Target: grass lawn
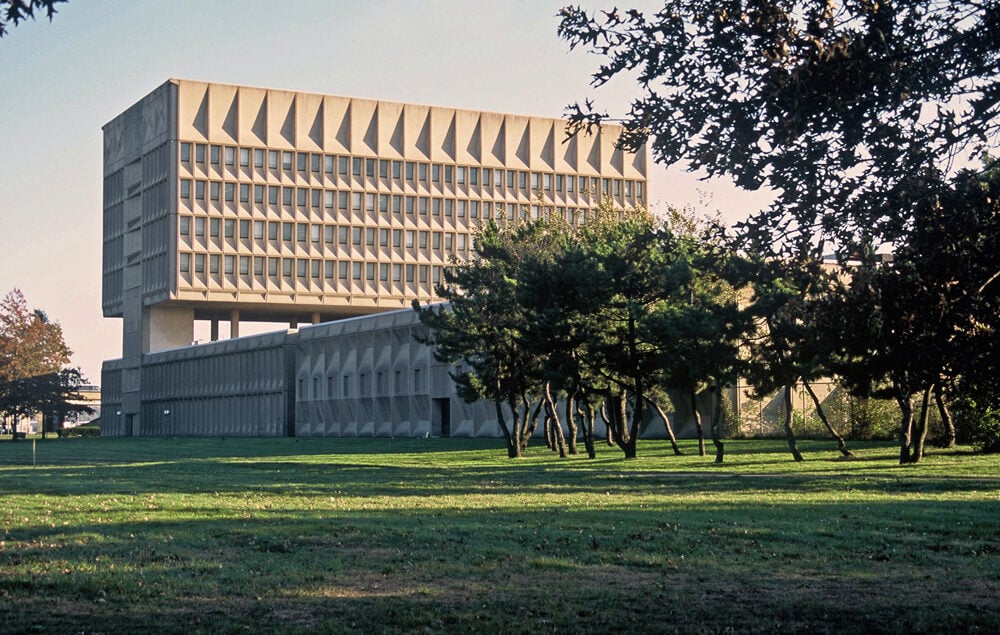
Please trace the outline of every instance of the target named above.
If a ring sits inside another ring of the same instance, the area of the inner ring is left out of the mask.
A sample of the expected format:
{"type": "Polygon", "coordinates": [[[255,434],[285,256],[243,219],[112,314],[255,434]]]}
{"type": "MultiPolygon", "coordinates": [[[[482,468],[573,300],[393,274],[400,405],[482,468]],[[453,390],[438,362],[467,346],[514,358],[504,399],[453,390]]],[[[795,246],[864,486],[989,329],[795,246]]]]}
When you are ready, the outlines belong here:
{"type": "Polygon", "coordinates": [[[1000,457],[931,449],[921,465],[900,467],[896,445],[862,445],[856,461],[842,461],[831,443],[801,441],[807,461],[795,464],[780,441],[729,441],[724,466],[696,456],[692,443],[676,458],[662,441],[639,442],[639,459],[625,462],[617,449],[601,447],[597,460],[557,458],[542,447],[531,447],[526,459],[508,460],[500,441],[449,439],[39,439],[32,466],[32,442],[0,442],[0,633],[181,632],[736,632],[1000,632],[1000,457]]]}

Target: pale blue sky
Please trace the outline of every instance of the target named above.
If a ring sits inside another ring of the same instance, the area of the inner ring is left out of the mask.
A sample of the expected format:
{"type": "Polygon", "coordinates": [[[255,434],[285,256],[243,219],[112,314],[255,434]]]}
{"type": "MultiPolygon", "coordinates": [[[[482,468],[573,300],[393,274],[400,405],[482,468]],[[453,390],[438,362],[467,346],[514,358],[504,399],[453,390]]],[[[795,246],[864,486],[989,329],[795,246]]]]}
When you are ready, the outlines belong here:
{"type": "MultiPolygon", "coordinates": [[[[0,104],[3,138],[0,154],[0,295],[18,286],[33,307],[42,308],[62,324],[74,361],[94,384],[100,381],[100,361],[121,356],[121,320],[101,317],[101,126],[170,77],[542,116],[560,116],[566,104],[592,96],[612,112],[621,113],[636,89],[625,81],[594,92],[588,78],[601,59],[579,50],[573,52],[556,36],[557,12],[564,2],[544,0],[397,0],[357,2],[342,0],[162,0],[69,0],[50,23],[43,19],[15,27],[0,42],[0,104]]],[[[697,204],[700,188],[712,197],[702,209],[720,210],[728,220],[738,219],[767,202],[763,195],[749,196],[722,182],[702,183],[689,174],[654,166],[649,177],[651,206],[697,204]]],[[[584,7],[606,8],[614,3],[584,2],[584,7]]],[[[655,7],[657,3],[645,0],[625,5],[655,7]]]]}

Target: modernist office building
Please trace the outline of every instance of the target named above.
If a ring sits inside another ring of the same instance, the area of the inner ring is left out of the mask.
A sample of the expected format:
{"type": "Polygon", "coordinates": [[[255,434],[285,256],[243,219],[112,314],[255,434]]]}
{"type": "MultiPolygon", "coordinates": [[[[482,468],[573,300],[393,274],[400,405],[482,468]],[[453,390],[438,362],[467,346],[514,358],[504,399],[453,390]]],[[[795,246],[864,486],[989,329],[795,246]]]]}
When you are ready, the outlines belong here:
{"type": "MultiPolygon", "coordinates": [[[[444,268],[470,257],[474,233],[487,218],[507,224],[548,210],[580,224],[605,196],[621,207],[646,203],[646,153],[628,154],[614,147],[620,129],[609,125],[596,135],[567,138],[562,120],[171,79],[104,126],[104,208],[103,311],[123,321],[123,357],[106,363],[102,375],[105,434],[355,434],[459,432],[463,425],[446,372],[410,335],[418,326],[408,308],[412,300],[431,301],[444,268]],[[231,338],[238,338],[240,321],[288,322],[289,332],[193,346],[195,320],[211,321],[211,340],[217,340],[219,322],[229,322],[231,338]],[[303,328],[349,318],[339,325],[303,328]],[[373,315],[401,310],[394,318],[373,315]],[[358,339],[360,331],[380,334],[358,339]]],[[[487,433],[469,421],[463,434],[487,433]]]]}

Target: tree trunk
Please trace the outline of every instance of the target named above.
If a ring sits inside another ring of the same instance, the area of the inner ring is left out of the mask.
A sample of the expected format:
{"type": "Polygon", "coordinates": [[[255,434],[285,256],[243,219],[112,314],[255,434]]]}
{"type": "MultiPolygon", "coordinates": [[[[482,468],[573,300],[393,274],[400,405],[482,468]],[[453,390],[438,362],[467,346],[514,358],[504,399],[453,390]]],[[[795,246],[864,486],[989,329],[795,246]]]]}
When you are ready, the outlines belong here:
{"type": "Polygon", "coordinates": [[[636,449],[635,438],[629,435],[629,427],[624,394],[618,393],[609,395],[609,410],[615,437],[626,458],[629,459],[636,457],[636,449]]]}
{"type": "Polygon", "coordinates": [[[934,391],[935,402],[937,406],[945,432],[945,436],[942,442],[942,446],[946,448],[954,448],[956,443],[956,431],[953,420],[944,402],[941,386],[936,384],[934,391]]]}
{"type": "Polygon", "coordinates": [[[716,454],[715,463],[720,464],[724,462],[724,445],[721,439],[722,390],[718,385],[711,386],[712,402],[712,413],[711,436],[713,444],[716,449],[716,454]]]}
{"type": "Polygon", "coordinates": [[[810,396],[814,404],[817,414],[832,436],[837,440],[839,449],[843,456],[850,457],[855,456],[848,449],[844,439],[832,425],[825,414],[820,401],[811,386],[809,382],[803,379],[803,384],[807,392],[810,396]]]}
{"type": "Polygon", "coordinates": [[[567,454],[567,448],[561,422],[559,418],[557,409],[551,394],[550,384],[546,382],[543,396],[546,421],[550,427],[554,449],[558,451],[560,458],[565,458],[567,454]]]}
{"type": "Polygon", "coordinates": [[[578,384],[574,382],[569,391],[566,397],[565,404],[565,417],[568,431],[567,438],[568,454],[573,455],[578,455],[577,443],[577,439],[579,432],[574,414],[575,408],[575,400],[578,389],[578,384]]]}
{"type": "Polygon", "coordinates": [[[526,449],[529,442],[537,427],[538,417],[542,407],[542,400],[538,401],[532,409],[525,395],[522,395],[522,404],[524,409],[523,422],[521,427],[520,440],[522,451],[526,449]]]}
{"type": "Polygon", "coordinates": [[[697,432],[699,452],[699,456],[705,456],[706,452],[704,434],[701,417],[697,407],[697,400],[696,389],[692,388],[690,391],[690,402],[697,432]]]}
{"type": "Polygon", "coordinates": [[[647,398],[647,402],[656,410],[663,422],[675,455],[683,455],[679,448],[673,429],[668,417],[659,404],[651,399],[647,398]]]}
{"type": "Polygon", "coordinates": [[[913,419],[912,406],[909,395],[900,395],[901,391],[897,385],[897,394],[896,398],[901,410],[902,416],[900,436],[900,464],[906,464],[909,460],[913,419]]]}
{"type": "Polygon", "coordinates": [[[599,413],[601,418],[605,425],[606,433],[606,444],[610,447],[617,444],[617,440],[614,434],[613,426],[611,422],[611,418],[608,414],[607,407],[608,396],[606,395],[600,406],[599,413]]]}
{"type": "Polygon", "coordinates": [[[928,418],[930,402],[930,398],[932,387],[928,386],[924,391],[921,406],[921,411],[911,452],[908,462],[915,463],[919,463],[923,456],[928,428],[928,418]]]}
{"type": "Polygon", "coordinates": [[[589,459],[596,459],[595,437],[594,432],[596,417],[596,408],[584,398],[583,403],[583,408],[580,407],[578,402],[578,409],[583,419],[583,438],[589,459]]]}
{"type": "Polygon", "coordinates": [[[784,428],[788,445],[793,458],[797,462],[802,462],[803,458],[797,447],[796,441],[792,427],[793,411],[794,406],[792,396],[792,384],[786,384],[784,388],[785,414],[784,428]]]}
{"type": "MultiPolygon", "coordinates": [[[[502,410],[502,402],[499,398],[494,401],[496,411],[497,421],[501,428],[507,448],[509,458],[520,458],[522,455],[522,449],[520,443],[514,439],[506,422],[502,410]]],[[[517,422],[516,410],[512,408],[512,412],[514,420],[513,423],[516,428],[517,422]]]]}

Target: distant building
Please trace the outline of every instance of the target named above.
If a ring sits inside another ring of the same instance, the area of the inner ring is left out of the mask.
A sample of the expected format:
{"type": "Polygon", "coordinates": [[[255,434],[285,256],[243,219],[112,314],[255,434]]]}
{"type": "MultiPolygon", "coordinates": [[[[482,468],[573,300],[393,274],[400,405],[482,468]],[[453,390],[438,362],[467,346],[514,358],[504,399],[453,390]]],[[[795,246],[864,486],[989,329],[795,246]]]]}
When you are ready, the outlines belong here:
{"type": "MultiPolygon", "coordinates": [[[[631,155],[614,147],[621,129],[607,125],[600,134],[567,138],[562,120],[171,79],[104,126],[103,311],[123,321],[123,357],[104,364],[102,429],[105,434],[170,434],[180,400],[192,417],[219,423],[189,433],[226,434],[224,422],[234,408],[246,416],[267,409],[266,425],[243,429],[245,434],[296,434],[296,404],[280,405],[289,399],[330,400],[327,410],[340,418],[355,416],[332,402],[342,398],[360,399],[366,383],[412,376],[411,360],[432,364],[430,354],[395,354],[394,368],[363,370],[315,369],[306,383],[285,374],[280,387],[260,385],[267,361],[259,355],[241,355],[239,343],[224,347],[233,363],[213,365],[168,364],[159,352],[191,346],[195,320],[208,320],[215,341],[220,320],[230,322],[230,337],[238,337],[240,321],[287,322],[293,327],[408,308],[412,300],[431,301],[443,269],[470,256],[475,230],[489,218],[502,224],[537,215],[544,206],[578,224],[607,196],[618,207],[646,204],[646,151],[631,155]],[[190,386],[183,395],[163,396],[181,384],[190,386]]],[[[436,397],[427,396],[431,380],[405,382],[384,391],[398,398],[416,391],[414,399],[449,399],[451,381],[439,373],[436,397]]],[[[417,344],[386,333],[387,341],[411,347],[417,344]]],[[[284,364],[294,367],[293,355],[281,354],[284,364]]],[[[220,347],[189,354],[201,358],[220,347]]],[[[310,434],[328,428],[309,424],[310,434]]]]}

